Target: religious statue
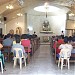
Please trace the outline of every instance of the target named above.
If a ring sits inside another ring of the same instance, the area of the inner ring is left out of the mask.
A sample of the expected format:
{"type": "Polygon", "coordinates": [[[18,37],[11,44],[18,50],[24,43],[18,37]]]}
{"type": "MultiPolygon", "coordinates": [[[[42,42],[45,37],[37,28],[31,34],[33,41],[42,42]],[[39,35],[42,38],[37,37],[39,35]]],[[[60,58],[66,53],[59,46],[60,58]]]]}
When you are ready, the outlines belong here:
{"type": "Polygon", "coordinates": [[[46,20],[43,22],[42,31],[39,32],[42,34],[42,38],[41,41],[43,38],[43,42],[49,42],[50,40],[50,34],[54,33],[51,31],[50,25],[48,20],[46,20]],[[47,34],[47,35],[46,36],[46,34],[47,34]]]}
{"type": "Polygon", "coordinates": [[[22,34],[22,30],[21,27],[17,27],[16,30],[16,34],[21,35],[22,34]]]}
{"type": "Polygon", "coordinates": [[[45,20],[47,21],[44,21],[43,26],[43,31],[50,31],[51,30],[49,25],[49,21],[45,20]]]}

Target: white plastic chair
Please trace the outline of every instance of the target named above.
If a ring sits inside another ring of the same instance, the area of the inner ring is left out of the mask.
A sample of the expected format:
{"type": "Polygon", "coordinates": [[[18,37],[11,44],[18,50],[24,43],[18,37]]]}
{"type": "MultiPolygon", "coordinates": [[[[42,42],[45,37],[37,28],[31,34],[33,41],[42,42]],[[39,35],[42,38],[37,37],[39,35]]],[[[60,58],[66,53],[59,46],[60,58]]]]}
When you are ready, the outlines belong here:
{"type": "Polygon", "coordinates": [[[2,59],[0,58],[1,70],[3,74],[3,70],[2,59]]]}
{"type": "Polygon", "coordinates": [[[20,62],[20,69],[22,69],[22,59],[24,59],[25,65],[26,67],[26,57],[25,57],[21,48],[13,48],[14,52],[14,68],[16,66],[17,60],[18,58],[20,62]]]}
{"type": "Polygon", "coordinates": [[[59,55],[60,55],[58,63],[58,68],[60,64],[61,61],[61,71],[63,68],[63,66],[68,66],[68,70],[70,67],[69,61],[71,54],[71,50],[67,49],[63,49],[61,50],[59,55]],[[64,59],[66,61],[66,65],[64,65],[64,59]]]}

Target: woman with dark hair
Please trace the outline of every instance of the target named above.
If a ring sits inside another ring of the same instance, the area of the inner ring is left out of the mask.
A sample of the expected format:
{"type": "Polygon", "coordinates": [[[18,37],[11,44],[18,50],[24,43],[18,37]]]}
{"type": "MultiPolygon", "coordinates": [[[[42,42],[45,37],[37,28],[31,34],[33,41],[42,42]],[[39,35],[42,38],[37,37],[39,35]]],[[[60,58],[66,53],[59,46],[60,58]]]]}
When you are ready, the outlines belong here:
{"type": "Polygon", "coordinates": [[[72,36],[69,36],[68,39],[69,42],[73,41],[72,40],[72,36]]]}
{"type": "Polygon", "coordinates": [[[37,36],[35,30],[33,36],[35,39],[37,36]]]}

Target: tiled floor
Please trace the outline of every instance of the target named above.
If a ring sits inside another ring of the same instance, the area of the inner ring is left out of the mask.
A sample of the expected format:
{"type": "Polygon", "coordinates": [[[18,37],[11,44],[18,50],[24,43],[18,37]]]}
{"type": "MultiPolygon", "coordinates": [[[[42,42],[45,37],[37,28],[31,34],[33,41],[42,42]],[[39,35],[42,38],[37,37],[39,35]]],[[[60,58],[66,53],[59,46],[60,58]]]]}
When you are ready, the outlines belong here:
{"type": "MultiPolygon", "coordinates": [[[[19,69],[19,65],[17,65],[14,69],[13,66],[13,62],[9,63],[7,63],[5,64],[6,68],[6,72],[5,70],[4,73],[2,75],[75,75],[75,64],[73,63],[74,64],[71,63],[69,71],[66,66],[65,68],[64,66],[63,70],[59,70],[61,69],[57,67],[57,63],[56,65],[53,57],[51,53],[51,50],[49,45],[41,45],[39,49],[36,51],[29,64],[28,64],[25,68],[23,64],[23,69],[21,70],[19,69]]],[[[1,75],[1,73],[0,71],[0,75],[1,75]]]]}

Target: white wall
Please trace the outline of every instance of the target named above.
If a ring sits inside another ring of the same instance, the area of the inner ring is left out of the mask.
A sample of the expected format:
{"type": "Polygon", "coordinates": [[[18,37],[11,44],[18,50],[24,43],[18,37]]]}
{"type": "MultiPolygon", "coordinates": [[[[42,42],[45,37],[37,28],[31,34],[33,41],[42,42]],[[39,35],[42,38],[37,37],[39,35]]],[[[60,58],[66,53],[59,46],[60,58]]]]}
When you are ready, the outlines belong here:
{"type": "Polygon", "coordinates": [[[22,29],[22,33],[25,33],[25,18],[24,20],[25,16],[21,16],[23,17],[19,17],[10,21],[6,24],[6,34],[9,33],[9,32],[12,28],[14,31],[14,33],[16,33],[16,29],[17,27],[21,27],[22,29]],[[16,24],[19,23],[18,25],[16,24]]]}
{"type": "Polygon", "coordinates": [[[46,20],[48,20],[51,28],[51,32],[52,30],[54,34],[55,32],[56,35],[60,35],[62,30],[65,32],[66,22],[66,14],[62,15],[56,16],[49,16],[46,18],[45,16],[41,16],[29,15],[28,16],[27,20],[28,26],[33,27],[31,28],[34,30],[30,31],[30,35],[31,33],[32,35],[35,30],[38,36],[42,28],[43,22],[46,20]]]}
{"type": "MultiPolygon", "coordinates": [[[[53,33],[57,34],[55,35],[60,35],[62,30],[65,32],[66,22],[66,14],[57,16],[49,16],[46,18],[45,16],[41,16],[37,15],[39,16],[33,15],[29,15],[28,13],[27,18],[27,23],[28,27],[31,27],[31,29],[29,33],[32,34],[33,34],[34,31],[36,31],[36,33],[39,37],[40,32],[42,29],[43,22],[46,20],[48,20],[51,28],[51,31],[53,31],[53,33]]],[[[21,27],[22,29],[22,33],[25,33],[25,27],[26,29],[25,20],[25,16],[21,16],[23,17],[18,17],[18,20],[17,18],[8,22],[6,25],[6,35],[8,33],[10,29],[14,29],[14,33],[15,32],[17,27],[21,27]],[[18,21],[19,25],[16,24],[18,21]]]]}

